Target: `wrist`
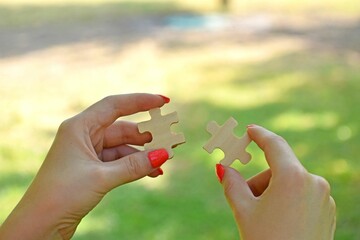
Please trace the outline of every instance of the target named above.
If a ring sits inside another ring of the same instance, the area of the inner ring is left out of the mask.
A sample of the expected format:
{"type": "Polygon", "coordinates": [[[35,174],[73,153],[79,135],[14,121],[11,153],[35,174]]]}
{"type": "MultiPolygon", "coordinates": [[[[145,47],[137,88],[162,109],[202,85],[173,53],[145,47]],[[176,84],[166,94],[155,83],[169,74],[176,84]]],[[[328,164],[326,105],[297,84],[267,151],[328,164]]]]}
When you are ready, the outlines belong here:
{"type": "Polygon", "coordinates": [[[0,239],[25,239],[29,240],[36,239],[57,239],[55,240],[63,239],[60,234],[59,230],[61,226],[59,206],[56,199],[52,198],[50,194],[45,197],[44,194],[37,194],[33,185],[32,185],[5,221],[0,228],[0,239]]]}

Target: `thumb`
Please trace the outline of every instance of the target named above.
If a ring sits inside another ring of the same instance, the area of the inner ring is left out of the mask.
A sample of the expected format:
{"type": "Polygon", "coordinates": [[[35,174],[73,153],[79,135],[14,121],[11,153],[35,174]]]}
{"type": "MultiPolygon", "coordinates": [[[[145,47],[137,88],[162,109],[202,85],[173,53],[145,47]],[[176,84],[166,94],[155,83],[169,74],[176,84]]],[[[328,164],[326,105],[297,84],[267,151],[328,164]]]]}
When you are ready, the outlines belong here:
{"type": "Polygon", "coordinates": [[[224,193],[231,208],[236,216],[240,214],[241,215],[247,211],[255,198],[252,192],[245,179],[241,175],[241,174],[234,169],[230,167],[224,166],[220,164],[216,164],[216,172],[221,183],[224,189],[224,193]]]}
{"type": "Polygon", "coordinates": [[[110,162],[106,162],[106,174],[105,178],[109,188],[111,189],[126,183],[134,181],[144,177],[150,174],[155,170],[160,168],[169,158],[168,152],[164,149],[160,149],[152,151],[143,151],[134,153],[126,156],[114,161],[110,162]]]}

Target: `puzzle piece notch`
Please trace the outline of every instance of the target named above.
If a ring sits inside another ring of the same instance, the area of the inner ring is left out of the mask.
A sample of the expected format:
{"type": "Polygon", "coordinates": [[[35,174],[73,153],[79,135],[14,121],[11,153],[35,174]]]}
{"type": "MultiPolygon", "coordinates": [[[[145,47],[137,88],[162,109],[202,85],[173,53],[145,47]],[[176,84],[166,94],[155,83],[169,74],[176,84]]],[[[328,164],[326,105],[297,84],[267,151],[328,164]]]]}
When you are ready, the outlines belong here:
{"type": "Polygon", "coordinates": [[[234,129],[238,124],[236,120],[231,117],[223,124],[225,125],[220,126],[214,121],[209,122],[207,126],[207,130],[212,136],[210,139],[203,147],[208,153],[212,153],[215,148],[221,149],[224,153],[224,158],[220,162],[224,165],[229,166],[237,159],[244,164],[247,164],[251,159],[251,155],[245,150],[251,141],[246,131],[242,137],[238,137],[233,134],[234,129]]]}
{"type": "Polygon", "coordinates": [[[161,111],[160,108],[155,108],[148,111],[152,119],[144,122],[138,123],[138,128],[140,133],[149,132],[151,133],[153,139],[150,143],[146,143],[144,146],[145,150],[164,148],[166,149],[169,155],[169,158],[171,158],[175,155],[171,149],[185,142],[185,138],[183,134],[179,133],[175,134],[171,132],[171,125],[179,122],[178,116],[176,111],[166,115],[161,115],[161,111]]]}

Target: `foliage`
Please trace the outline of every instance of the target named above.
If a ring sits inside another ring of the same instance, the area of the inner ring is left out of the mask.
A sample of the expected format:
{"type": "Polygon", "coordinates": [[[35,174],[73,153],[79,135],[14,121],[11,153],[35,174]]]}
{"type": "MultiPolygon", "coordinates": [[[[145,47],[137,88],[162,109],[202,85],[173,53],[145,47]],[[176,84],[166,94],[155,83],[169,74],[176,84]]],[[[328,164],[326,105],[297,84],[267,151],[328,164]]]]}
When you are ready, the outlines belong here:
{"type": "MultiPolygon", "coordinates": [[[[116,26],[125,19],[128,28],[137,27],[127,23],[137,21],[164,20],[166,16],[184,11],[179,3],[164,2],[140,4],[126,2],[100,3],[94,0],[92,4],[34,5],[1,5],[0,10],[0,41],[2,33],[12,34],[12,30],[31,36],[33,31],[49,31],[60,26],[71,29],[84,37],[75,40],[65,34],[54,41],[40,38],[25,50],[21,48],[0,56],[1,132],[0,147],[0,221],[4,220],[26,189],[42,162],[60,123],[106,95],[130,92],[153,92],[168,95],[173,101],[163,108],[165,112],[177,109],[181,123],[173,129],[184,132],[188,143],[175,149],[175,157],[164,166],[165,175],[155,179],[146,178],[119,188],[108,194],[98,207],[83,220],[74,239],[147,239],[236,239],[238,234],[230,211],[214,173],[214,166],[222,154],[218,150],[210,156],[200,148],[209,139],[204,127],[211,120],[223,122],[232,115],[242,124],[236,130],[239,135],[244,131],[243,125],[254,123],[264,126],[285,137],[308,170],[313,173],[324,176],[331,184],[338,211],[338,225],[336,239],[359,239],[360,210],[358,189],[360,165],[357,156],[360,139],[359,130],[360,75],[358,68],[360,61],[356,30],[359,26],[357,21],[340,21],[330,31],[327,24],[310,25],[306,22],[299,28],[289,26],[252,36],[242,33],[229,34],[222,38],[217,35],[192,32],[148,32],[126,39],[111,35],[116,26]],[[111,30],[102,35],[88,35],[87,28],[112,26],[111,30]]],[[[234,165],[244,176],[249,177],[267,167],[262,154],[253,143],[249,148],[254,158],[248,166],[234,165]]],[[[138,114],[127,119],[138,121],[145,119],[147,114],[138,114]]],[[[332,12],[345,14],[344,7],[333,7],[332,12]]],[[[297,13],[298,19],[306,19],[306,14],[297,13]]],[[[0,46],[0,53],[8,50],[0,46]]],[[[273,1],[274,6],[282,1],[273,1]]]]}

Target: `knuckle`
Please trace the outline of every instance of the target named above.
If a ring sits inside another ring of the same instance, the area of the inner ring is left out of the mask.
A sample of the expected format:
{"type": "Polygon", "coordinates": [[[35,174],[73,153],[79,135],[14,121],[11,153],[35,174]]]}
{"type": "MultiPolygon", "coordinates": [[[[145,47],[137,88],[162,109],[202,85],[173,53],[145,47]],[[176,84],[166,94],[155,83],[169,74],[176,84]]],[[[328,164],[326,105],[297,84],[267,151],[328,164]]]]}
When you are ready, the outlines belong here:
{"type": "MultiPolygon", "coordinates": [[[[132,136],[134,133],[133,128],[128,126],[130,125],[129,124],[125,124],[125,122],[121,122],[120,120],[119,124],[120,128],[120,136],[123,142],[126,143],[130,142],[132,138],[132,136]]],[[[137,128],[136,130],[138,130],[137,128]]]]}
{"type": "Polygon", "coordinates": [[[275,133],[274,133],[269,136],[275,141],[277,141],[281,143],[286,142],[286,140],[281,136],[275,133]]]}
{"type": "Polygon", "coordinates": [[[306,170],[305,168],[304,168],[300,165],[297,165],[293,166],[289,166],[288,171],[286,172],[291,173],[291,180],[294,180],[289,182],[292,182],[298,183],[300,184],[304,184],[307,182],[309,174],[306,170]]]}
{"type": "Polygon", "coordinates": [[[114,96],[110,95],[105,97],[101,100],[104,102],[112,102],[113,97],[114,96]]]}
{"type": "Polygon", "coordinates": [[[336,203],[333,197],[330,196],[330,201],[329,199],[330,203],[330,206],[334,213],[336,212],[336,203]]]}
{"type": "Polygon", "coordinates": [[[232,193],[235,186],[235,184],[231,181],[227,181],[224,185],[224,191],[225,195],[230,195],[232,193]]]}
{"type": "Polygon", "coordinates": [[[131,178],[136,178],[142,174],[143,172],[141,165],[140,165],[138,157],[135,155],[130,155],[125,162],[126,168],[128,173],[131,178]]]}
{"type": "Polygon", "coordinates": [[[60,124],[59,129],[59,131],[66,131],[70,127],[72,123],[72,119],[70,118],[65,120],[60,124]]]}
{"type": "Polygon", "coordinates": [[[96,180],[94,181],[100,184],[103,183],[105,183],[107,179],[107,175],[108,175],[105,170],[99,167],[95,167],[91,172],[92,174],[91,179],[92,179],[96,180]]]}
{"type": "Polygon", "coordinates": [[[280,146],[286,144],[286,145],[288,144],[286,140],[283,137],[273,133],[272,134],[268,134],[268,135],[264,137],[264,141],[266,145],[266,147],[271,148],[278,146],[280,146]]]}
{"type": "Polygon", "coordinates": [[[87,119],[78,114],[79,115],[74,116],[63,121],[60,125],[58,129],[58,133],[61,134],[62,134],[67,137],[71,136],[75,136],[77,132],[78,133],[81,132],[81,129],[84,129],[84,126],[87,126],[87,119]]]}
{"type": "Polygon", "coordinates": [[[286,175],[291,176],[284,184],[283,187],[285,187],[289,190],[287,191],[301,191],[305,190],[308,183],[309,175],[305,168],[304,167],[295,165],[297,166],[293,166],[289,167],[287,171],[286,170],[286,175]]]}
{"type": "Polygon", "coordinates": [[[275,134],[271,137],[273,144],[280,145],[282,145],[286,144],[287,145],[288,143],[282,136],[275,134]]]}
{"type": "Polygon", "coordinates": [[[74,117],[67,119],[62,122],[59,127],[58,132],[61,133],[70,134],[74,132],[74,127],[75,129],[77,124],[76,122],[76,118],[74,117]]]}
{"type": "Polygon", "coordinates": [[[320,191],[325,193],[325,194],[329,195],[330,193],[331,188],[329,182],[324,178],[320,176],[316,176],[315,179],[317,187],[320,191]]]}
{"type": "Polygon", "coordinates": [[[304,167],[297,165],[292,168],[292,174],[295,180],[297,181],[306,182],[309,174],[304,167]]]}

